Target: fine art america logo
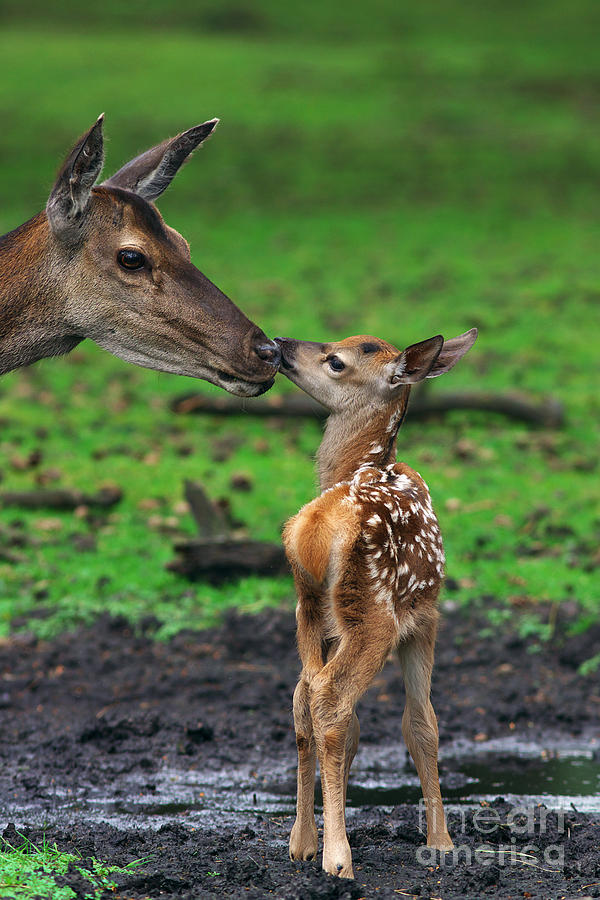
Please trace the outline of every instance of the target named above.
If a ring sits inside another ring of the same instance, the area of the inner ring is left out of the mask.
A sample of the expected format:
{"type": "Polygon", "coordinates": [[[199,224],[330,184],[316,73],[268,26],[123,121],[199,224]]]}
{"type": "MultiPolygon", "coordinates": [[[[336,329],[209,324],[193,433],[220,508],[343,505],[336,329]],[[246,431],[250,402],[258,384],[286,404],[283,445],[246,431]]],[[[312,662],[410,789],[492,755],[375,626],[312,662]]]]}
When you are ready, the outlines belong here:
{"type": "MultiPolygon", "coordinates": [[[[565,835],[565,810],[550,811],[543,806],[521,807],[512,808],[506,816],[502,816],[492,807],[484,807],[475,811],[471,820],[468,809],[449,814],[449,826],[455,845],[454,850],[441,853],[433,848],[421,845],[416,852],[417,861],[424,866],[452,866],[458,863],[508,866],[522,864],[537,865],[553,870],[564,869],[564,845],[556,843],[548,843],[542,839],[550,830],[553,836],[565,835]],[[460,835],[466,838],[460,842],[460,835]]],[[[426,802],[421,799],[419,803],[419,828],[426,833],[426,802]]]]}

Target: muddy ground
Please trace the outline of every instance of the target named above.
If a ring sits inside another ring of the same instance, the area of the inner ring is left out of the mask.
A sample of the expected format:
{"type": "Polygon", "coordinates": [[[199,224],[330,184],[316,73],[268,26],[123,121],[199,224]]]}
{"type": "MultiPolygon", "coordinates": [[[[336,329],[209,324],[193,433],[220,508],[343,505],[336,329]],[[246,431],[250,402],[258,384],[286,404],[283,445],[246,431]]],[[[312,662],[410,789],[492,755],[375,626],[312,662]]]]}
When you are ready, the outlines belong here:
{"type": "MultiPolygon", "coordinates": [[[[562,818],[537,805],[531,823],[511,828],[511,798],[482,800],[479,805],[451,806],[451,830],[462,852],[446,862],[423,853],[415,776],[399,737],[404,694],[398,668],[389,663],[360,706],[362,737],[356,778],[374,786],[386,765],[411,802],[397,802],[393,792],[382,805],[364,805],[380,795],[367,791],[350,811],[348,827],[357,881],[347,882],[322,874],[318,862],[299,864],[287,859],[286,844],[292,821],[295,749],[290,712],[291,697],[298,670],[292,614],[267,612],[255,617],[231,615],[220,629],[209,632],[181,634],[167,644],[153,642],[154,622],[147,622],[137,634],[125,621],[110,619],[48,643],[20,636],[0,644],[0,830],[15,841],[11,823],[35,841],[43,834],[61,848],[123,864],[148,856],[145,866],[119,878],[115,898],[299,898],[495,897],[544,898],[600,896],[600,817],[569,806],[562,818]]],[[[440,724],[443,792],[449,797],[468,777],[468,762],[458,775],[448,748],[507,748],[511,742],[570,741],[594,748],[600,708],[599,680],[577,675],[577,664],[597,652],[600,627],[580,637],[565,638],[559,621],[554,645],[533,655],[514,634],[479,639],[477,622],[447,613],[439,638],[433,697],[440,724]]],[[[85,884],[75,872],[66,880],[82,898],[85,884]]]]}

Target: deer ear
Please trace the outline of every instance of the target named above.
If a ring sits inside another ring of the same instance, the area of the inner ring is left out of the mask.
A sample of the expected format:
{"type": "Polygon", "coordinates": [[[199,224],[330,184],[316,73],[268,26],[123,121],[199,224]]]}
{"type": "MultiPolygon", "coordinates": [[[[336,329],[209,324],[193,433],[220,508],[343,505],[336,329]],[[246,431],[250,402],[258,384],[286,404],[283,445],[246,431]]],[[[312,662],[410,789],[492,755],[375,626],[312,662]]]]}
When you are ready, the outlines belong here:
{"type": "Polygon", "coordinates": [[[194,127],[152,148],[129,162],[103,184],[108,187],[114,187],[132,191],[148,201],[154,200],[164,192],[182,165],[195,149],[211,134],[220,120],[215,118],[194,127]]]}
{"type": "Polygon", "coordinates": [[[413,384],[426,378],[436,361],[441,351],[443,344],[443,338],[440,334],[429,339],[410,346],[394,360],[390,380],[392,386],[400,384],[413,384]]]}
{"type": "Polygon", "coordinates": [[[430,371],[426,377],[430,378],[437,377],[449,371],[468,351],[473,345],[478,335],[477,328],[473,328],[468,331],[450,340],[444,341],[442,348],[430,371]]]}
{"type": "Polygon", "coordinates": [[[80,224],[89,202],[91,191],[101,171],[103,163],[103,140],[102,127],[104,115],[102,114],[91,128],[79,140],[69,155],[59,173],[46,205],[48,220],[54,233],[63,233],[80,224]]]}

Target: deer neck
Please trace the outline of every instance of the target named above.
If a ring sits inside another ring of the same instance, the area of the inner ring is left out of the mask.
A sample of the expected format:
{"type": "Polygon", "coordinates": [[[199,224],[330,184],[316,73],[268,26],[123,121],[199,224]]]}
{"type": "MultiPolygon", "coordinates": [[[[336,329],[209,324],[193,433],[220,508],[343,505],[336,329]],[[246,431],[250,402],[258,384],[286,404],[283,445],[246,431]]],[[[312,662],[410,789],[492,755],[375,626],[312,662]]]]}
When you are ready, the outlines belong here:
{"type": "Polygon", "coordinates": [[[61,279],[53,263],[49,228],[45,214],[41,213],[14,231],[0,238],[0,375],[48,356],[60,355],[72,349],[82,338],[69,333],[65,318],[65,302],[59,287],[61,279]]]}
{"type": "Polygon", "coordinates": [[[361,466],[384,467],[395,462],[397,433],[405,415],[410,393],[410,384],[402,387],[401,396],[385,407],[374,409],[370,407],[331,413],[326,423],[324,436],[317,455],[319,477],[321,492],[341,482],[350,481],[361,466]]]}

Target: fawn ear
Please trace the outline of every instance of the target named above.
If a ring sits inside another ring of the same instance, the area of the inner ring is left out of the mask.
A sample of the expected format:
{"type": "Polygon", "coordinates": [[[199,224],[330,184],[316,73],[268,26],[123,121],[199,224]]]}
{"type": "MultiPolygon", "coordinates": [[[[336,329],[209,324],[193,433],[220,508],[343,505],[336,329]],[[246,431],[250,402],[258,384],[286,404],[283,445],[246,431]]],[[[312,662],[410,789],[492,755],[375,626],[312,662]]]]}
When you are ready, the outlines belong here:
{"type": "Polygon", "coordinates": [[[103,184],[108,187],[116,187],[131,191],[149,201],[154,200],[164,192],[182,165],[195,149],[211,134],[220,120],[215,118],[194,127],[152,148],[129,162],[103,184]]]}
{"type": "Polygon", "coordinates": [[[444,341],[440,334],[429,339],[410,346],[403,351],[393,362],[390,380],[391,385],[416,383],[426,378],[434,365],[442,349],[444,341]]]}
{"type": "Polygon", "coordinates": [[[102,127],[104,115],[102,114],[91,128],[81,137],[68,156],[59,173],[46,205],[48,220],[53,231],[58,234],[69,232],[83,221],[83,214],[88,206],[92,189],[101,171],[103,163],[103,140],[102,127]]]}
{"type": "Polygon", "coordinates": [[[468,351],[473,345],[478,335],[477,328],[473,328],[468,331],[452,339],[445,341],[438,356],[426,377],[430,378],[437,377],[449,371],[468,351]]]}

